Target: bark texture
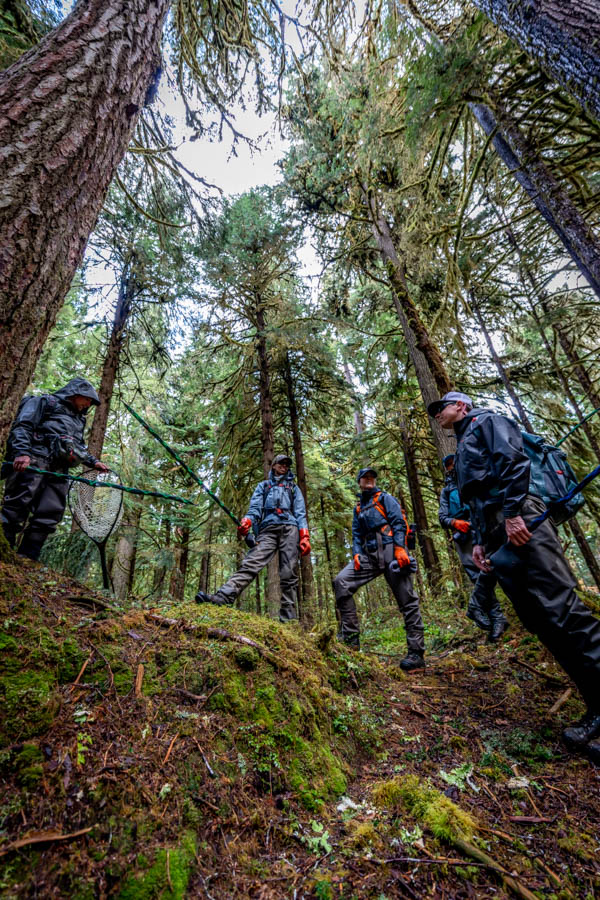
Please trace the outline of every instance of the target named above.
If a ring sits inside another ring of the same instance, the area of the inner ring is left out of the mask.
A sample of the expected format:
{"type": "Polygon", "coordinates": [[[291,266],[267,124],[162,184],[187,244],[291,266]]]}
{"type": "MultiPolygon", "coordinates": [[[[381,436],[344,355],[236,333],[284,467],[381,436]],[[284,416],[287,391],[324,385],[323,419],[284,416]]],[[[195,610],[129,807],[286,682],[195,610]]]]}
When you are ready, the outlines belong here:
{"type": "Polygon", "coordinates": [[[473,0],[474,4],[536,61],[540,67],[582,105],[596,120],[600,121],[600,19],[597,0],[508,0],[473,0]]]}
{"type": "Polygon", "coordinates": [[[128,521],[122,523],[115,549],[115,553],[111,570],[111,576],[115,597],[122,601],[126,600],[133,584],[137,551],[137,541],[139,524],[141,516],[142,506],[135,506],[128,516],[128,521]]]}
{"type": "Polygon", "coordinates": [[[0,75],[0,167],[2,171],[2,196],[0,200],[0,351],[4,363],[0,376],[0,445],[5,441],[20,398],[25,392],[41,350],[83,256],[86,243],[104,201],[110,181],[127,148],[152,75],[158,63],[161,35],[169,0],[81,0],[60,26],[0,75]]]}
{"type": "Polygon", "coordinates": [[[569,255],[595,292],[600,298],[600,242],[563,187],[556,179],[534,145],[529,142],[512,117],[498,103],[494,110],[482,103],[472,103],[468,106],[484,132],[492,138],[492,144],[496,151],[547,223],[563,244],[569,255]]]}
{"type": "Polygon", "coordinates": [[[426,508],[419,475],[413,442],[405,419],[401,418],[399,427],[402,443],[406,472],[414,518],[417,525],[417,536],[422,554],[424,566],[430,586],[434,589],[439,582],[441,573],[438,554],[433,540],[430,534],[426,508]]]}
{"type": "Polygon", "coordinates": [[[131,312],[132,303],[136,292],[136,280],[128,264],[122,273],[116,307],[107,350],[103,365],[101,381],[99,389],[100,406],[96,408],[88,442],[88,446],[91,452],[100,459],[105,438],[109,412],[119,367],[121,353],[127,322],[131,312]]]}

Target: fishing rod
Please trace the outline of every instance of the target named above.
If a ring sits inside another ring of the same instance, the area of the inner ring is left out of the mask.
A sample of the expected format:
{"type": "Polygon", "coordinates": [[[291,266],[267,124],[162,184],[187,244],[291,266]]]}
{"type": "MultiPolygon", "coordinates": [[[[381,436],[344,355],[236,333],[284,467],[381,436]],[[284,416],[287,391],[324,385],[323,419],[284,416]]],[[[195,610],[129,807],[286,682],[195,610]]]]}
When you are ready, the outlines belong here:
{"type": "Polygon", "coordinates": [[[583,425],[594,415],[600,411],[600,406],[591,412],[587,415],[574,426],[557,442],[555,446],[558,447],[568,438],[579,428],[583,425]]]}
{"type": "MultiPolygon", "coordinates": [[[[157,491],[149,491],[142,489],[109,482],[105,482],[89,479],[82,476],[77,476],[66,473],[55,472],[41,469],[34,466],[29,465],[26,470],[42,474],[49,475],[59,478],[65,478],[72,481],[84,483],[90,486],[99,487],[106,487],[126,493],[142,496],[148,496],[172,501],[194,506],[198,506],[194,502],[182,497],[157,491]]],[[[12,461],[5,460],[2,464],[13,465],[12,461]]]]}
{"type": "MultiPolygon", "coordinates": [[[[187,464],[141,416],[126,402],[123,399],[123,404],[126,408],[134,417],[161,445],[178,463],[186,472],[209,496],[230,518],[240,528],[241,522],[221,500],[216,496],[187,464]]],[[[245,541],[248,547],[253,547],[256,542],[254,536],[250,533],[245,536],[245,541]]]]}

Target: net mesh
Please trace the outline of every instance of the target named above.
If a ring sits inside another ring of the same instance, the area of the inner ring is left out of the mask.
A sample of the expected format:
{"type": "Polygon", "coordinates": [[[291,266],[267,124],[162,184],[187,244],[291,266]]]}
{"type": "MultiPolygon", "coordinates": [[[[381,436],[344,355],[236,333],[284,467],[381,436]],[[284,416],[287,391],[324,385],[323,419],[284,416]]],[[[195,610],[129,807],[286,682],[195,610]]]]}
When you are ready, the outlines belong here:
{"type": "MultiPolygon", "coordinates": [[[[117,526],[123,514],[123,500],[121,492],[107,487],[98,487],[79,482],[72,482],[69,491],[69,503],[73,517],[80,528],[93,540],[99,543],[104,542],[117,526]]],[[[100,482],[120,484],[119,475],[113,472],[100,473],[94,470],[82,473],[84,477],[100,482]]]]}

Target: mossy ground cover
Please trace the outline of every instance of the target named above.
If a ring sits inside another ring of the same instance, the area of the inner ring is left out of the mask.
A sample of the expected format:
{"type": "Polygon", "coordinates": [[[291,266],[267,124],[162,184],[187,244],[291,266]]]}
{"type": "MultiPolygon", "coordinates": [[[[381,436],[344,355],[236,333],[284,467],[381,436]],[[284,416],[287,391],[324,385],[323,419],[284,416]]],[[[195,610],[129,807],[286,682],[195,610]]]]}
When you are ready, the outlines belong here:
{"type": "MultiPolygon", "coordinates": [[[[117,613],[89,603],[90,591],[37,565],[3,566],[0,579],[0,852],[37,832],[77,836],[25,846],[0,855],[0,896],[45,896],[145,898],[202,897],[308,898],[501,897],[510,889],[495,871],[463,855],[461,838],[486,853],[537,897],[594,897],[599,891],[600,802],[598,773],[585,760],[568,755],[559,744],[560,727],[581,711],[573,697],[550,719],[547,711],[564,690],[560,673],[539,646],[514,625],[501,647],[489,647],[471,627],[462,623],[441,642],[433,629],[428,640],[435,649],[427,670],[405,678],[393,655],[353,654],[332,641],[329,631],[311,634],[242,612],[186,605],[155,610],[117,613]]],[[[383,654],[403,651],[400,632],[369,633],[373,649],[383,654]]]]}

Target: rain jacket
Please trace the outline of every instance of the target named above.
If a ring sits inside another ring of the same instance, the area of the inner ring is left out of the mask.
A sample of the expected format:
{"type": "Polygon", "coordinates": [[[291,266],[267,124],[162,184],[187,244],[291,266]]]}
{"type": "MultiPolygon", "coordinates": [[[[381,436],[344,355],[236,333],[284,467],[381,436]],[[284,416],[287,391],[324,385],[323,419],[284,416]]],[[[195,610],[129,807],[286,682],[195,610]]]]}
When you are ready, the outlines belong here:
{"type": "Polygon", "coordinates": [[[290,469],[285,475],[277,476],[272,469],[268,479],[259,483],[252,496],[247,515],[251,519],[254,533],[259,533],[268,525],[285,523],[294,524],[300,529],[308,529],[304,498],[301,491],[295,483],[293,474],[290,469]]]}
{"type": "Polygon", "coordinates": [[[378,549],[378,535],[383,546],[392,543],[396,546],[405,547],[407,528],[406,521],[401,506],[395,498],[386,492],[375,489],[361,492],[359,502],[354,511],[352,527],[352,556],[363,553],[376,553],[378,549]],[[376,503],[382,506],[386,514],[385,518],[374,504],[374,498],[378,495],[376,503]]]}
{"type": "Polygon", "coordinates": [[[471,521],[471,515],[469,506],[461,501],[456,479],[455,471],[445,473],[445,485],[440,494],[439,509],[438,515],[440,523],[444,528],[453,529],[453,534],[454,539],[460,541],[462,537],[466,537],[461,532],[454,530],[452,524],[454,519],[459,519],[465,521],[471,521]]]}
{"type": "MultiPolygon", "coordinates": [[[[72,443],[75,450],[86,465],[93,466],[99,460],[89,453],[83,442],[83,438],[86,421],[86,411],[79,412],[68,402],[68,398],[77,395],[89,397],[94,405],[99,405],[99,398],[97,392],[87,380],[77,377],[72,379],[62,388],[48,395],[26,397],[22,403],[8,438],[6,458],[11,461],[22,454],[43,459],[48,464],[53,464],[53,445],[58,437],[68,438],[72,443]]],[[[3,467],[3,478],[11,471],[12,467],[3,467]]]]}
{"type": "Polygon", "coordinates": [[[484,543],[500,513],[504,519],[519,515],[524,501],[529,493],[530,473],[530,462],[523,449],[523,439],[518,425],[506,417],[486,409],[475,408],[461,421],[454,424],[457,441],[455,460],[455,470],[460,496],[471,508],[475,543],[484,543]]]}

